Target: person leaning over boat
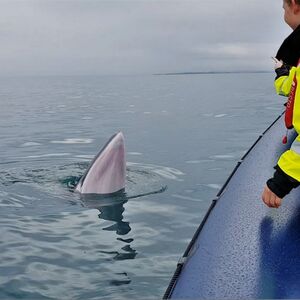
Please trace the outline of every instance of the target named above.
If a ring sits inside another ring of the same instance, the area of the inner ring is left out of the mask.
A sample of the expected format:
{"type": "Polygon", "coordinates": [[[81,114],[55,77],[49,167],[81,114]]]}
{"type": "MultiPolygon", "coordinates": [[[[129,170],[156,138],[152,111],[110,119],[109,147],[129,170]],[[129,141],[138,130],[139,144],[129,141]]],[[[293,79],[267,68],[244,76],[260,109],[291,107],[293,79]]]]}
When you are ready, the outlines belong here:
{"type": "Polygon", "coordinates": [[[294,188],[298,187],[300,183],[300,0],[283,0],[284,18],[285,22],[294,30],[284,41],[280,47],[276,56],[275,71],[277,75],[275,79],[275,87],[278,94],[289,97],[287,104],[286,118],[285,119],[287,124],[287,119],[291,118],[291,124],[286,127],[293,126],[298,135],[292,144],[290,150],[285,151],[280,157],[276,166],[274,175],[267,182],[262,195],[262,199],[267,206],[277,208],[281,205],[282,199],[285,196],[294,188]]]}

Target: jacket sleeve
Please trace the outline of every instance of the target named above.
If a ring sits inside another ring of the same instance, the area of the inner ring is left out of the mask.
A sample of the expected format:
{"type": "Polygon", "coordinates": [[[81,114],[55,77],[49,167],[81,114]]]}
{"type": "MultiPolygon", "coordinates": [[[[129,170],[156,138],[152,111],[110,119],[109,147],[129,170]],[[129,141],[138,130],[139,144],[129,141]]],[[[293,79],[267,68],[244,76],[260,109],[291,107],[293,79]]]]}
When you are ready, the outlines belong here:
{"type": "Polygon", "coordinates": [[[282,170],[278,165],[276,166],[275,167],[275,171],[276,170],[272,178],[271,178],[267,181],[267,185],[271,191],[275,194],[280,198],[282,198],[288,194],[290,193],[290,192],[293,188],[297,188],[299,186],[299,182],[282,171],[282,170]]]}
{"type": "Polygon", "coordinates": [[[290,93],[293,81],[294,76],[297,68],[293,66],[294,67],[290,67],[284,64],[283,65],[283,66],[275,70],[277,75],[274,83],[277,94],[288,97],[290,93]]]}

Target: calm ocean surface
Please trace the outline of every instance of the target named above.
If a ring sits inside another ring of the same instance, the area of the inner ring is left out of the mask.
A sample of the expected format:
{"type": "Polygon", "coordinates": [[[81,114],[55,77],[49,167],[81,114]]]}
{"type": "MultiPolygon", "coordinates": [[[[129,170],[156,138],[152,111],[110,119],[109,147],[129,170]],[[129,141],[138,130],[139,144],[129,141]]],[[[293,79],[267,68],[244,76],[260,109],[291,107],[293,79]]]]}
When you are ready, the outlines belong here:
{"type": "Polygon", "coordinates": [[[175,270],[177,261],[183,253],[216,194],[238,161],[257,138],[282,111],[284,99],[275,95],[272,73],[234,74],[159,76],[2,78],[0,84],[0,235],[0,299],[156,299],[162,297],[175,270]],[[127,196],[121,199],[101,198],[95,201],[84,200],[71,189],[84,171],[93,157],[113,134],[120,130],[125,134],[127,165],[127,196]],[[140,194],[154,192],[146,196],[130,198],[140,194]]]}

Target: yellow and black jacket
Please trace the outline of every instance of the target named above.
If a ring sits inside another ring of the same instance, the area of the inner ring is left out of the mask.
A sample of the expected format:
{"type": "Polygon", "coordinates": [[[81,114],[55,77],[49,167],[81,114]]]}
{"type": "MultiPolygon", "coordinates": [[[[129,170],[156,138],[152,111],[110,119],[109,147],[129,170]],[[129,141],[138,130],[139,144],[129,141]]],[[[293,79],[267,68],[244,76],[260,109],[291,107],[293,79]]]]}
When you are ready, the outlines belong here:
{"type": "Polygon", "coordinates": [[[293,85],[295,81],[294,78],[298,82],[295,93],[292,124],[298,135],[294,142],[292,143],[291,148],[282,154],[279,158],[273,178],[270,178],[267,182],[268,187],[279,197],[282,198],[300,184],[300,66],[298,63],[300,56],[300,26],[298,26],[284,42],[279,49],[276,58],[284,62],[283,66],[275,70],[276,71],[275,86],[276,92],[280,95],[288,97],[289,96],[293,85]]]}

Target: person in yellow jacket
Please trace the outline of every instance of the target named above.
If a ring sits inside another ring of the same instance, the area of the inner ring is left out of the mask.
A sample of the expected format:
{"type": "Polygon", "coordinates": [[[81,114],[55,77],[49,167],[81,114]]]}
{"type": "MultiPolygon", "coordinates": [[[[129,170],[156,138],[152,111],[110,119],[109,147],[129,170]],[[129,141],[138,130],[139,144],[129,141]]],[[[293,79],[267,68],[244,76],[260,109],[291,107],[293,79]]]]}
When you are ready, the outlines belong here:
{"type": "Polygon", "coordinates": [[[292,124],[298,135],[290,149],[281,155],[276,166],[274,175],[267,182],[262,195],[262,199],[267,206],[277,208],[281,205],[282,199],[285,196],[293,189],[300,185],[300,0],[283,0],[284,18],[285,22],[294,30],[284,41],[280,47],[276,56],[275,70],[276,74],[275,83],[276,92],[281,95],[289,97],[290,93],[294,93],[294,100],[292,124]]]}

